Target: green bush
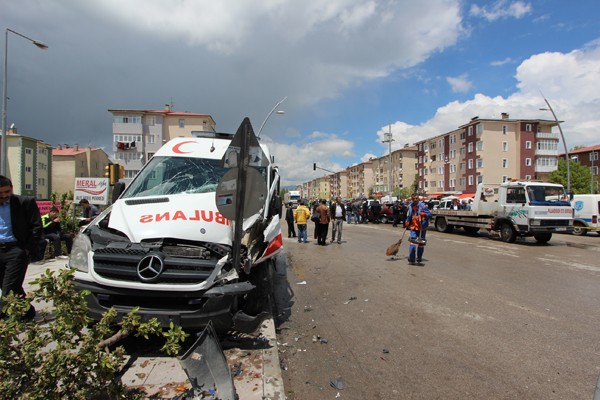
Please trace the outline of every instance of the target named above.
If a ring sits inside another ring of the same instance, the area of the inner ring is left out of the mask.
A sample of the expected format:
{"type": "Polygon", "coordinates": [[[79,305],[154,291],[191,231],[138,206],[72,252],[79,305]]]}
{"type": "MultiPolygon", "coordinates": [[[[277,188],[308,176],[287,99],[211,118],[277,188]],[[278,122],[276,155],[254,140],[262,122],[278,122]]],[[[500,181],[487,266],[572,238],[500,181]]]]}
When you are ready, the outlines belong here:
{"type": "Polygon", "coordinates": [[[25,298],[15,297],[12,293],[4,298],[3,311],[8,317],[0,323],[0,392],[2,398],[18,399],[129,399],[142,398],[139,394],[130,391],[115,378],[125,360],[125,351],[122,346],[112,346],[118,339],[131,334],[148,339],[151,335],[165,338],[165,343],[161,350],[173,356],[181,350],[180,344],[188,335],[179,327],[172,324],[168,331],[161,330],[159,322],[155,319],[145,323],[140,323],[140,317],[133,311],[127,315],[119,325],[119,331],[115,334],[116,311],[112,309],[105,313],[101,321],[93,325],[87,314],[86,293],[74,290],[74,270],[62,270],[56,275],[48,270],[32,283],[39,287],[25,298]],[[23,317],[31,301],[52,302],[55,317],[47,322],[24,322],[23,317]]]}

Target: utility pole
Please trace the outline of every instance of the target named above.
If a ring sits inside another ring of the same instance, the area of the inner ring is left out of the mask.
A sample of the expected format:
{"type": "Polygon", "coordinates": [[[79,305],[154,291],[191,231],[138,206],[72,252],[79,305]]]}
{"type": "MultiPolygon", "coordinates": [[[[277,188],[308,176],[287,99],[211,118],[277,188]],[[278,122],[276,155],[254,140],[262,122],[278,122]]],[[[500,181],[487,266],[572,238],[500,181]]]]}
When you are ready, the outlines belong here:
{"type": "Polygon", "coordinates": [[[381,143],[388,143],[389,145],[389,164],[388,162],[389,174],[388,186],[389,192],[389,200],[390,204],[392,201],[392,197],[393,193],[392,192],[393,188],[392,181],[392,159],[391,142],[394,141],[391,131],[391,122],[389,125],[389,131],[388,133],[384,133],[384,139],[381,143]]]}

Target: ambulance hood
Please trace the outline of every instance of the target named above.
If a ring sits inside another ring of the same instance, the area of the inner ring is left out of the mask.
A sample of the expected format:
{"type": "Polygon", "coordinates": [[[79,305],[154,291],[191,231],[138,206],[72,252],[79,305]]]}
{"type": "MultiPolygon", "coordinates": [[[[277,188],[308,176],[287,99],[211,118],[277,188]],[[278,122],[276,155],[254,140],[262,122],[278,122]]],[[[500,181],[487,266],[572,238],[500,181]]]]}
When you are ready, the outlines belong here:
{"type": "Polygon", "coordinates": [[[195,241],[219,243],[225,245],[232,245],[233,232],[231,222],[221,215],[215,205],[215,192],[197,194],[180,194],[169,196],[156,196],[136,198],[120,199],[112,205],[109,227],[119,231],[126,235],[132,243],[138,243],[144,240],[171,238],[195,241]]]}

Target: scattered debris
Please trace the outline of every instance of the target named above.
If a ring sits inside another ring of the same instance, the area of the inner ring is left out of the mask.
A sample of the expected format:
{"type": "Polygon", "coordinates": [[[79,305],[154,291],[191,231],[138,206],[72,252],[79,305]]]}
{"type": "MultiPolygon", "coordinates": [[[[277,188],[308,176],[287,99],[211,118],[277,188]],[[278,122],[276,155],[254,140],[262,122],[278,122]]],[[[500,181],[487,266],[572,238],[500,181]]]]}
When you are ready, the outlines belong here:
{"type": "Polygon", "coordinates": [[[389,353],[389,349],[385,348],[383,349],[383,353],[388,354],[389,353]]]}
{"type": "Polygon", "coordinates": [[[330,381],[330,385],[334,388],[338,390],[343,390],[344,388],[344,383],[342,378],[340,377],[336,377],[336,378],[330,381]]]}
{"type": "Polygon", "coordinates": [[[346,301],[342,304],[346,304],[345,305],[350,303],[352,301],[357,299],[357,297],[353,296],[349,298],[350,299],[346,301]]]}
{"type": "Polygon", "coordinates": [[[298,285],[305,285],[308,283],[305,281],[300,281],[302,282],[297,282],[298,285]]]}
{"type": "Polygon", "coordinates": [[[308,306],[305,306],[304,308],[304,312],[309,312],[313,310],[312,307],[308,306]]]}

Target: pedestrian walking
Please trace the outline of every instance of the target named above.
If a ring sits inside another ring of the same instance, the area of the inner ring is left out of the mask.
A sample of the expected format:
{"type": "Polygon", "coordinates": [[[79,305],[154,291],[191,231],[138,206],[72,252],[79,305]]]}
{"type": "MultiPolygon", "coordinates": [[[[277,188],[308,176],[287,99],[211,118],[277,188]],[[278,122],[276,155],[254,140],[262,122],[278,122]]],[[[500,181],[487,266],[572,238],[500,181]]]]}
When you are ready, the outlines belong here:
{"type": "Polygon", "coordinates": [[[307,207],[305,207],[303,200],[299,200],[299,205],[293,213],[295,222],[296,222],[298,229],[298,242],[300,243],[302,242],[307,243],[307,222],[310,218],[311,214],[307,207]]]}
{"type": "Polygon", "coordinates": [[[286,214],[285,219],[287,223],[288,227],[288,238],[295,238],[296,234],[294,224],[295,221],[294,216],[294,210],[291,202],[289,202],[287,207],[286,210],[286,214]]]}
{"type": "Polygon", "coordinates": [[[341,201],[341,197],[336,197],[335,202],[331,204],[330,210],[330,214],[332,217],[332,231],[331,244],[337,239],[337,243],[341,244],[342,233],[343,223],[346,219],[346,207],[341,201]]]}
{"type": "Polygon", "coordinates": [[[412,201],[409,206],[405,224],[410,230],[409,247],[409,253],[408,260],[409,264],[421,263],[424,252],[424,248],[426,243],[426,233],[429,219],[432,214],[426,205],[421,201],[420,203],[418,194],[412,194],[412,201]]]}
{"type": "MultiPolygon", "coordinates": [[[[0,278],[2,293],[0,300],[0,318],[7,317],[1,312],[4,297],[11,293],[21,297],[25,296],[23,284],[30,258],[30,254],[37,254],[39,250],[39,244],[42,239],[42,230],[40,213],[34,198],[14,195],[12,181],[8,178],[0,174],[0,278]]],[[[24,320],[32,320],[36,313],[35,308],[31,305],[24,316],[24,320]]]]}
{"type": "Polygon", "coordinates": [[[362,212],[361,223],[365,224],[368,223],[368,211],[369,207],[368,202],[369,201],[365,200],[362,205],[362,212]]]}

